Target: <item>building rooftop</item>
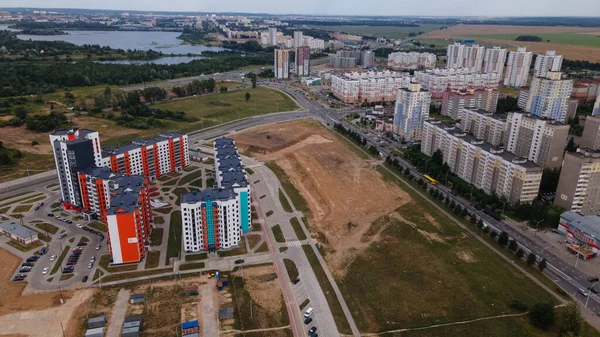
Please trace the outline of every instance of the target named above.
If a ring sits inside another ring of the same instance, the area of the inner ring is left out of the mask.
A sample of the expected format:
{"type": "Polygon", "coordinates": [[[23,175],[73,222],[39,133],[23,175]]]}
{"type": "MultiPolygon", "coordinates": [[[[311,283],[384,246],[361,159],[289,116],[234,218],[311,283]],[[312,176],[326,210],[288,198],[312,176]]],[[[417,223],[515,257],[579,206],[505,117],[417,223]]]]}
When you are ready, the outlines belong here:
{"type": "Polygon", "coordinates": [[[1,223],[0,224],[0,228],[18,237],[25,239],[32,237],[37,236],[38,233],[35,231],[19,224],[13,221],[5,221],[1,223]]]}
{"type": "Polygon", "coordinates": [[[115,176],[115,175],[119,175],[119,173],[113,173],[109,167],[89,167],[80,172],[86,175],[95,177],[103,180],[107,180],[115,176]]]}
{"type": "Polygon", "coordinates": [[[114,195],[111,199],[111,204],[108,210],[108,215],[125,214],[133,213],[139,206],[138,197],[135,193],[127,191],[114,195]]]}
{"type": "Polygon", "coordinates": [[[110,147],[110,146],[102,148],[102,156],[107,157],[120,154],[145,146],[153,145],[162,142],[166,141],[170,139],[177,138],[184,136],[184,134],[173,132],[161,132],[160,134],[154,137],[150,138],[139,138],[135,139],[129,144],[117,147],[110,147]]]}
{"type": "Polygon", "coordinates": [[[69,129],[58,129],[53,131],[51,135],[56,136],[63,136],[76,133],[78,130],[79,132],[79,136],[84,136],[88,134],[96,132],[96,131],[88,129],[82,129],[73,128],[69,129]]]}
{"type": "Polygon", "coordinates": [[[485,116],[499,121],[506,122],[507,120],[507,116],[506,114],[494,113],[481,109],[474,109],[476,110],[468,109],[464,109],[466,110],[473,111],[477,113],[485,116]]]}
{"type": "Polygon", "coordinates": [[[225,146],[235,146],[235,142],[233,139],[224,137],[222,137],[214,140],[214,147],[219,148],[221,148],[225,146]]]}
{"type": "Polygon", "coordinates": [[[206,189],[200,192],[193,192],[181,195],[181,204],[186,203],[191,204],[199,202],[211,201],[218,200],[227,200],[231,199],[236,196],[232,188],[226,188],[224,189],[206,189]]]}
{"type": "Polygon", "coordinates": [[[568,211],[561,214],[561,218],[567,220],[570,226],[572,225],[578,229],[600,240],[600,216],[596,215],[583,215],[579,213],[571,211],[568,211]]]}
{"type": "Polygon", "coordinates": [[[248,182],[246,178],[245,173],[242,171],[234,171],[232,172],[225,172],[221,173],[222,180],[220,185],[224,188],[234,187],[232,186],[237,185],[244,187],[248,186],[248,182]]]}

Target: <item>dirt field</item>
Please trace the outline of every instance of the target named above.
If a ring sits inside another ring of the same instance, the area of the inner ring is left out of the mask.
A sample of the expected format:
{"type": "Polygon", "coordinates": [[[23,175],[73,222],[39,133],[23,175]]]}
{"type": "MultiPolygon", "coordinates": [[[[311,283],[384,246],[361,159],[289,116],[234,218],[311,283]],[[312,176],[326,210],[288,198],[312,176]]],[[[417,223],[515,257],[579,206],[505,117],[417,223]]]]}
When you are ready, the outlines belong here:
{"type": "Polygon", "coordinates": [[[253,151],[257,159],[264,161],[274,160],[286,172],[293,184],[307,201],[312,212],[310,222],[312,235],[322,242],[328,242],[328,252],[325,257],[332,271],[338,276],[343,276],[347,265],[352,261],[353,257],[368,247],[373,240],[363,240],[363,234],[374,220],[393,211],[409,201],[411,197],[395,185],[386,182],[371,168],[373,163],[363,159],[349,149],[343,140],[316,122],[297,121],[253,128],[234,136],[238,145],[242,151],[253,151]]]}
{"type": "Polygon", "coordinates": [[[67,325],[78,306],[83,303],[92,295],[93,290],[86,290],[74,292],[63,292],[63,298],[67,300],[64,305],[59,305],[59,294],[53,293],[25,296],[20,295],[25,285],[24,283],[13,283],[9,281],[15,269],[20,264],[20,259],[4,250],[0,249],[0,295],[0,325],[2,333],[26,336],[39,336],[39,331],[44,331],[46,336],[57,336],[61,334],[60,321],[67,325]]]}
{"type": "MultiPolygon", "coordinates": [[[[591,34],[598,33],[598,28],[562,27],[530,26],[478,25],[457,25],[447,29],[434,31],[418,37],[423,39],[465,38],[475,35],[506,34],[533,35],[546,33],[546,34],[569,33],[591,34]]],[[[512,46],[511,50],[515,50],[517,46],[526,46],[528,50],[537,53],[544,53],[548,50],[555,50],[567,59],[574,60],[586,60],[592,62],[600,62],[600,48],[596,47],[540,42],[527,42],[479,37],[475,39],[478,40],[512,46]]]]}

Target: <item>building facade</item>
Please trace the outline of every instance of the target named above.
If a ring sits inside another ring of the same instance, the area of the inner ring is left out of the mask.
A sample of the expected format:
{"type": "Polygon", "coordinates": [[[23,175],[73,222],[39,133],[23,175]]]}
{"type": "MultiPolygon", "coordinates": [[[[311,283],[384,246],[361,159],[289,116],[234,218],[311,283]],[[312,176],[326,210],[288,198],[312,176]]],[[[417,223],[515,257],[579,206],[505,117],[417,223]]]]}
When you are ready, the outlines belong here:
{"type": "Polygon", "coordinates": [[[521,47],[516,51],[509,52],[506,72],[504,78],[504,85],[517,88],[527,86],[528,82],[529,72],[533,55],[532,52],[527,52],[525,47],[521,47]]]}
{"type": "Polygon", "coordinates": [[[454,127],[441,122],[428,120],[424,124],[421,145],[421,151],[431,157],[435,151],[441,150],[444,160],[449,166],[451,171],[464,180],[490,195],[495,194],[505,198],[511,203],[531,203],[537,196],[541,182],[542,168],[525,159],[514,156],[503,149],[484,142],[454,127]]]}
{"type": "Polygon", "coordinates": [[[545,78],[541,78],[537,77],[532,80],[529,92],[526,109],[525,110],[537,116],[551,119],[560,122],[565,123],[571,94],[573,86],[573,81],[567,79],[563,80],[561,72],[548,72],[545,78]]]}
{"type": "Polygon", "coordinates": [[[600,153],[585,149],[582,149],[577,152],[570,152],[565,155],[561,171],[555,198],[554,203],[564,209],[585,214],[596,215],[600,213],[600,153]]]}
{"type": "Polygon", "coordinates": [[[504,71],[504,66],[506,62],[507,54],[507,50],[503,48],[498,47],[494,47],[485,51],[482,69],[482,73],[496,73],[500,74],[501,79],[504,71]]]}
{"type": "Polygon", "coordinates": [[[456,120],[461,119],[462,109],[483,110],[494,113],[496,112],[499,95],[498,91],[493,89],[474,90],[471,89],[467,90],[455,90],[443,92],[442,97],[441,114],[452,118],[456,120]]]}
{"type": "Polygon", "coordinates": [[[310,73],[310,48],[306,46],[297,47],[295,51],[295,58],[296,76],[308,76],[310,73]]]}
{"type": "Polygon", "coordinates": [[[600,117],[592,116],[587,116],[586,118],[582,136],[580,143],[581,148],[584,148],[594,150],[600,150],[600,117]]]}
{"type": "Polygon", "coordinates": [[[460,121],[460,127],[463,131],[472,135],[476,138],[484,141],[496,147],[502,146],[503,142],[506,124],[506,119],[499,115],[483,110],[462,109],[460,121]]]}
{"type": "Polygon", "coordinates": [[[581,258],[586,259],[594,256],[598,254],[600,250],[600,216],[596,215],[583,215],[579,213],[571,211],[568,211],[561,214],[559,224],[557,229],[567,235],[567,243],[573,243],[593,253],[589,255],[582,255],[583,251],[579,251],[581,258]]]}
{"type": "Polygon", "coordinates": [[[369,50],[364,50],[366,51],[362,51],[361,59],[362,63],[361,64],[365,67],[370,67],[374,66],[375,62],[375,56],[373,52],[369,50]]]}
{"type": "Polygon", "coordinates": [[[598,95],[595,102],[592,113],[593,116],[597,116],[600,115],[600,95],[598,95]]]}
{"type": "Polygon", "coordinates": [[[274,77],[278,79],[289,79],[289,51],[285,49],[275,49],[274,54],[274,77]]]}
{"type": "Polygon", "coordinates": [[[38,232],[21,225],[13,221],[8,220],[6,221],[0,222],[0,234],[10,238],[10,239],[19,243],[24,246],[35,243],[39,241],[38,232]]]}
{"type": "Polygon", "coordinates": [[[305,46],[304,42],[303,33],[302,31],[294,31],[293,35],[294,43],[294,47],[297,48],[304,46],[305,46]]]}
{"type": "Polygon", "coordinates": [[[484,59],[485,47],[474,44],[475,45],[463,45],[459,43],[448,45],[447,52],[447,68],[452,69],[458,69],[465,68],[476,72],[480,72],[482,68],[484,59]]]}
{"type": "Polygon", "coordinates": [[[497,90],[499,85],[500,78],[500,74],[494,73],[482,74],[470,69],[432,69],[434,70],[416,71],[414,74],[415,81],[420,84],[423,88],[432,92],[432,97],[437,98],[442,97],[443,93],[448,90],[465,90],[472,89],[476,90],[489,89],[497,90]]]}
{"type": "Polygon", "coordinates": [[[429,113],[431,101],[431,92],[423,90],[419,84],[409,84],[408,88],[399,89],[397,92],[396,102],[393,125],[394,125],[394,132],[402,137],[406,140],[420,140],[423,123],[429,117],[429,113]]]}
{"type": "Polygon", "coordinates": [[[395,70],[409,70],[428,69],[432,69],[435,67],[437,59],[436,55],[431,53],[405,52],[395,52],[388,55],[388,68],[395,70]]]}
{"type": "Polygon", "coordinates": [[[556,52],[554,50],[550,50],[545,53],[547,54],[540,55],[536,55],[536,59],[534,67],[534,77],[546,77],[549,72],[560,72],[561,70],[563,58],[562,55],[556,55],[556,52]]]}
{"type": "Polygon", "coordinates": [[[372,71],[366,72],[354,72],[331,76],[331,87],[333,95],[344,103],[353,104],[367,102],[390,102],[395,100],[398,89],[403,88],[407,88],[411,81],[410,76],[406,73],[387,71],[376,72],[372,71]]]}

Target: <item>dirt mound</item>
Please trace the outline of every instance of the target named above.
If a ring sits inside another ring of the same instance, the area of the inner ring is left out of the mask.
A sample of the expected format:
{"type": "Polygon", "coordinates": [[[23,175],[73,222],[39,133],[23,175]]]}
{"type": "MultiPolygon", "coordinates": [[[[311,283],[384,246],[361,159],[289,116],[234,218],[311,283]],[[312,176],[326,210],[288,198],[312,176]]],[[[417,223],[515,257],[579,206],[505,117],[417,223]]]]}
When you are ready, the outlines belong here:
{"type": "Polygon", "coordinates": [[[313,121],[295,121],[272,125],[262,126],[248,130],[234,136],[237,145],[243,150],[259,150],[255,155],[256,159],[263,161],[275,161],[286,173],[293,184],[306,200],[312,212],[309,223],[311,235],[321,242],[326,244],[327,253],[325,257],[332,272],[340,276],[345,273],[345,268],[354,256],[366,248],[377,236],[364,236],[374,220],[391,212],[411,200],[408,194],[395,185],[384,181],[372,167],[377,163],[361,157],[351,150],[345,140],[313,121]]]}
{"type": "MultiPolygon", "coordinates": [[[[276,275],[272,266],[263,266],[257,267],[245,268],[243,274],[244,274],[245,286],[253,300],[260,306],[270,311],[278,311],[281,309],[283,302],[283,298],[280,291],[273,291],[279,288],[279,284],[276,275]]],[[[238,273],[241,277],[241,272],[238,273]]]]}
{"type": "Polygon", "coordinates": [[[456,256],[463,261],[469,263],[474,263],[478,261],[476,259],[470,251],[460,251],[456,253],[456,256]]]}

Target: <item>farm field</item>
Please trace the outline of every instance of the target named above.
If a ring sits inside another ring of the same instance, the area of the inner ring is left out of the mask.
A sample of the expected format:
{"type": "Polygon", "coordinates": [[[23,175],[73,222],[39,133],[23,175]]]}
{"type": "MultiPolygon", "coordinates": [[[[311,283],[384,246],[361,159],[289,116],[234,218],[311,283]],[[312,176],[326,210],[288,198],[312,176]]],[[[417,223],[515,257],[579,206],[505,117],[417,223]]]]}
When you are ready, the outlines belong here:
{"type": "Polygon", "coordinates": [[[352,25],[332,26],[325,26],[313,25],[308,27],[316,28],[328,31],[335,31],[344,32],[349,34],[362,35],[371,34],[377,37],[384,37],[390,39],[402,39],[408,37],[410,33],[427,32],[438,30],[445,25],[425,24],[418,27],[406,27],[384,26],[356,26],[352,25]]]}
{"type": "Polygon", "coordinates": [[[591,62],[600,62],[600,28],[567,27],[559,26],[520,26],[486,25],[469,25],[461,24],[442,30],[437,30],[418,37],[425,42],[430,39],[447,39],[474,38],[479,42],[509,46],[512,51],[518,46],[524,46],[535,53],[544,53],[548,50],[555,50],[569,60],[585,60],[591,62]],[[543,38],[544,42],[513,41],[518,35],[535,35],[543,38]]]}

